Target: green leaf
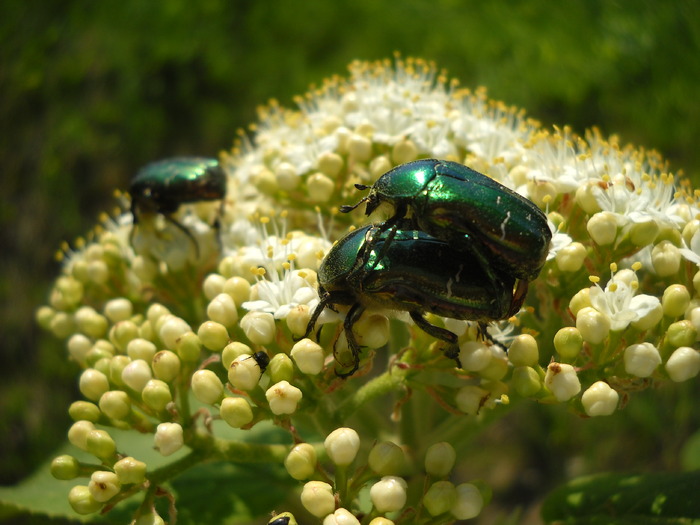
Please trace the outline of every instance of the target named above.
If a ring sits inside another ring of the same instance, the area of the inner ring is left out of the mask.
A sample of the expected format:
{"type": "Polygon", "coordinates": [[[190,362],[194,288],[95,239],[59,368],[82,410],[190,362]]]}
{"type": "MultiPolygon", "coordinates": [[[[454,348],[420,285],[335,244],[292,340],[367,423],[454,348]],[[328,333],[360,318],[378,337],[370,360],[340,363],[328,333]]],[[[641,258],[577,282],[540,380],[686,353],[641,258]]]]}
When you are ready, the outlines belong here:
{"type": "Polygon", "coordinates": [[[554,490],[546,499],[542,508],[542,518],[546,523],[569,524],[573,525],[616,524],[652,525],[689,523],[700,518],[700,501],[697,497],[700,487],[700,470],[686,473],[662,473],[638,475],[632,474],[604,474],[582,477],[554,490]]]}
{"type": "MultiPolygon", "coordinates": [[[[194,466],[163,487],[175,496],[179,525],[200,523],[237,524],[261,517],[282,506],[297,484],[286,472],[282,465],[242,465],[231,463],[205,463],[194,466]]],[[[0,487],[0,521],[11,517],[32,515],[42,523],[62,522],[66,520],[88,523],[129,523],[142,500],[142,495],[138,494],[119,504],[106,515],[80,516],[73,511],[68,502],[67,496],[72,486],[89,483],[87,478],[66,481],[56,480],[50,475],[50,459],[31,476],[15,487],[0,487]]],[[[149,471],[165,466],[187,454],[185,449],[168,457],[163,457],[153,449],[153,435],[109,429],[110,434],[118,444],[121,451],[147,463],[149,471]]],[[[228,438],[244,439],[256,442],[278,442],[289,439],[284,433],[269,425],[259,425],[251,431],[237,431],[218,422],[214,426],[217,435],[228,438]]],[[[96,463],[95,459],[67,442],[53,455],[70,454],[87,463],[96,463]]],[[[167,501],[161,497],[157,502],[158,510],[167,521],[167,501]]]]}

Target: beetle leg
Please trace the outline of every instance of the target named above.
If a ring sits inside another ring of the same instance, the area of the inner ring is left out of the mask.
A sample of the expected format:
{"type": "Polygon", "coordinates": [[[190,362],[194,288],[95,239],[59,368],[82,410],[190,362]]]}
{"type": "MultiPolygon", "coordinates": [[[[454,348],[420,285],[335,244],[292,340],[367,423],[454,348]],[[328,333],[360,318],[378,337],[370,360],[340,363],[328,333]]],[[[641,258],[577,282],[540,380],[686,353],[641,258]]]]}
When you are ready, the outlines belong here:
{"type": "Polygon", "coordinates": [[[314,310],[307,325],[306,331],[300,339],[307,338],[313,330],[318,319],[320,315],[327,306],[330,306],[332,299],[332,294],[326,291],[319,287],[319,294],[321,297],[319,303],[314,310]]]}
{"type": "Polygon", "coordinates": [[[518,313],[526,297],[529,285],[529,281],[521,279],[518,282],[514,292],[513,291],[513,296],[509,311],[506,317],[510,317],[518,313]]]}
{"type": "Polygon", "coordinates": [[[459,359],[459,355],[458,338],[456,334],[446,329],[430,324],[419,311],[410,311],[410,316],[417,326],[430,335],[449,344],[449,346],[444,353],[448,358],[453,359],[456,363],[458,368],[461,368],[461,363],[459,359]]]}
{"type": "Polygon", "coordinates": [[[336,375],[341,378],[349,377],[357,371],[359,367],[360,357],[360,347],[356,339],[352,327],[358,320],[366,308],[359,303],[355,303],[351,308],[344,321],[344,329],[348,346],[351,351],[354,360],[353,365],[350,371],[345,373],[339,373],[336,369],[336,375]]]}
{"type": "Polygon", "coordinates": [[[502,343],[496,340],[488,333],[487,328],[488,326],[486,322],[480,321],[477,327],[477,334],[479,338],[483,341],[487,341],[493,345],[497,346],[503,350],[503,351],[507,352],[507,347],[502,343]]]}

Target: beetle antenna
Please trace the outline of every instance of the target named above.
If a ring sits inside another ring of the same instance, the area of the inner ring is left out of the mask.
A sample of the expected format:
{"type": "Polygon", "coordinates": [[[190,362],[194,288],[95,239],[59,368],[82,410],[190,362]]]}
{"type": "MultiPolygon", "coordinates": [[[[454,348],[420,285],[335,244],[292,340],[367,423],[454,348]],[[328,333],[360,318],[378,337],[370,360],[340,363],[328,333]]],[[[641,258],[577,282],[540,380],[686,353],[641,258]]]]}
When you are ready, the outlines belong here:
{"type": "Polygon", "coordinates": [[[355,188],[361,191],[371,188],[371,186],[366,185],[358,183],[354,184],[355,188]]]}
{"type": "Polygon", "coordinates": [[[342,213],[348,213],[355,209],[363,203],[367,201],[369,197],[364,197],[358,202],[354,205],[343,205],[339,207],[339,211],[342,213]]]}

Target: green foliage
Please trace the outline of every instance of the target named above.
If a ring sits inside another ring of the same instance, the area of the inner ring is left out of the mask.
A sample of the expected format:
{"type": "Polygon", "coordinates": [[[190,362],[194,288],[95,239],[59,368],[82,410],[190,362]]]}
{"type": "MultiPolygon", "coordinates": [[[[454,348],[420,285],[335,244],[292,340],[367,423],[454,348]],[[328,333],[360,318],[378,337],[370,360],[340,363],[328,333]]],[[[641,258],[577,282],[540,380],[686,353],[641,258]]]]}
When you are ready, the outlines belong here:
{"type": "Polygon", "coordinates": [[[613,525],[638,524],[678,524],[700,519],[700,508],[697,504],[696,496],[700,486],[700,471],[679,474],[605,474],[586,477],[575,480],[556,490],[545,500],[542,511],[542,516],[547,523],[557,523],[573,525],[591,525],[601,523],[613,525]]]}

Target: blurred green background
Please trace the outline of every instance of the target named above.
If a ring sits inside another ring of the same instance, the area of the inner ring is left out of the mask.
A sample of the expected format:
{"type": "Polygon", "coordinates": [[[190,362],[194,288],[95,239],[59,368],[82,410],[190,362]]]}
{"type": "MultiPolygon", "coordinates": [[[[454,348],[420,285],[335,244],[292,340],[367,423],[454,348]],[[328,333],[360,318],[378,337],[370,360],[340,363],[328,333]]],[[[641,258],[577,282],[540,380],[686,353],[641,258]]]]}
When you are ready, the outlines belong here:
{"type": "MultiPolygon", "coordinates": [[[[659,149],[670,161],[673,172],[682,170],[697,182],[700,171],[700,4],[696,1],[595,0],[573,1],[347,0],[324,1],[218,0],[147,2],[136,0],[113,2],[11,0],[3,2],[0,24],[0,148],[2,206],[0,210],[0,315],[3,363],[0,402],[0,484],[11,484],[33,470],[63,439],[69,423],[65,408],[78,397],[76,368],[66,362],[63,346],[35,328],[32,310],[46,300],[49,284],[60,270],[52,256],[61,242],[82,235],[95,224],[99,212],[113,208],[112,190],[125,187],[139,166],[162,157],[192,154],[214,155],[231,145],[236,130],[255,120],[257,106],[273,97],[290,106],[292,97],[331,74],[344,74],[350,60],[389,58],[394,51],[433,60],[468,87],[487,86],[491,97],[525,108],[529,115],[549,126],[569,124],[579,134],[592,125],[642,147],[659,149]]],[[[676,446],[696,427],[698,417],[688,405],[694,394],[689,387],[664,394],[677,410],[652,417],[645,412],[644,396],[626,415],[634,423],[614,422],[619,433],[639,442],[634,409],[651,435],[663,424],[677,429],[676,446]],[[683,410],[680,429],[675,418],[683,410]]],[[[536,429],[518,437],[535,444],[541,440],[549,416],[539,413],[536,429]]],[[[662,456],[655,457],[655,467],[674,467],[675,455],[662,456]]],[[[609,454],[622,468],[636,463],[616,456],[613,445],[609,454]]],[[[650,440],[639,445],[653,451],[657,444],[650,440]]]]}

